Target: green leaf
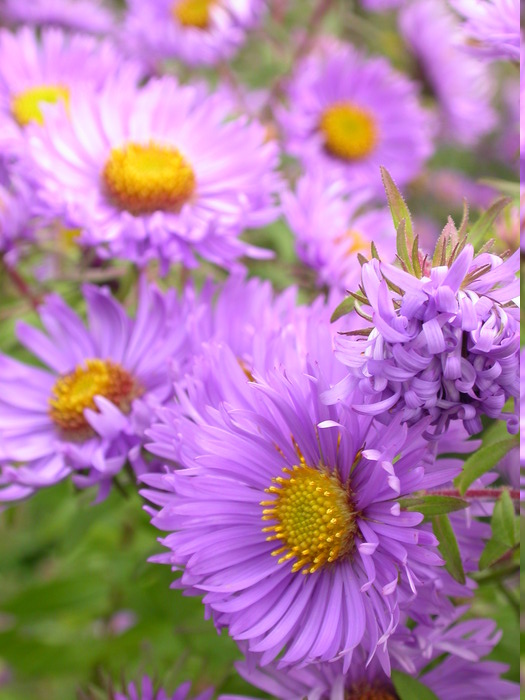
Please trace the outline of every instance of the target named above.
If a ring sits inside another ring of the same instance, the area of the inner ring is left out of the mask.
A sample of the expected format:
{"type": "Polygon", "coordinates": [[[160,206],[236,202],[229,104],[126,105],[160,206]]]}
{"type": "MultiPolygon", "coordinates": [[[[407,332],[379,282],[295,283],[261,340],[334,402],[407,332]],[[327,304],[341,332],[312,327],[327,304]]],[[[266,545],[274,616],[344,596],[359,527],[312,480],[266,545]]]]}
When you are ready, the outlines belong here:
{"type": "Polygon", "coordinates": [[[469,506],[468,501],[457,497],[434,495],[425,495],[398,499],[402,508],[410,512],[419,512],[426,516],[431,516],[440,515],[460,510],[469,506]]]}
{"type": "Polygon", "coordinates": [[[382,179],[393,220],[395,229],[398,230],[400,224],[404,219],[405,223],[405,232],[408,245],[412,246],[414,236],[412,222],[409,210],[401,194],[389,173],[384,167],[381,167],[381,173],[382,179]]]}
{"type": "Polygon", "coordinates": [[[510,548],[505,544],[497,540],[492,539],[487,542],[480,558],[479,565],[480,570],[485,569],[491,566],[504,556],[506,555],[510,548]]]}
{"type": "Polygon", "coordinates": [[[493,224],[496,218],[507,205],[513,201],[510,198],[506,197],[498,200],[486,211],[481,216],[475,224],[471,227],[469,234],[469,241],[474,247],[476,251],[483,243],[486,237],[490,232],[493,224]]]}
{"type": "Polygon", "coordinates": [[[465,575],[457,541],[448,515],[438,515],[433,517],[433,531],[439,541],[438,549],[445,560],[445,567],[455,580],[462,584],[465,584],[465,575]]]}
{"type": "Polygon", "coordinates": [[[519,201],[520,197],[520,189],[521,187],[519,182],[515,182],[492,178],[484,178],[479,181],[479,183],[491,187],[497,190],[502,194],[511,197],[515,200],[519,201]]]}
{"type": "Polygon", "coordinates": [[[481,448],[471,455],[464,463],[462,471],[456,478],[454,482],[455,486],[459,489],[460,494],[464,495],[470,485],[478,478],[494,467],[511,449],[519,444],[517,436],[514,436],[488,445],[481,448]]]}
{"type": "Polygon", "coordinates": [[[401,700],[440,700],[430,689],[415,678],[398,670],[392,670],[392,680],[397,694],[401,700]]]}
{"type": "Polygon", "coordinates": [[[342,301],[336,308],[332,314],[330,321],[333,323],[343,316],[349,313],[354,309],[356,301],[355,297],[349,296],[342,301]]]}
{"type": "Polygon", "coordinates": [[[404,219],[403,219],[397,228],[396,235],[396,243],[397,253],[399,257],[403,262],[406,266],[409,272],[413,272],[413,268],[412,263],[409,256],[406,233],[406,223],[404,219]]]}

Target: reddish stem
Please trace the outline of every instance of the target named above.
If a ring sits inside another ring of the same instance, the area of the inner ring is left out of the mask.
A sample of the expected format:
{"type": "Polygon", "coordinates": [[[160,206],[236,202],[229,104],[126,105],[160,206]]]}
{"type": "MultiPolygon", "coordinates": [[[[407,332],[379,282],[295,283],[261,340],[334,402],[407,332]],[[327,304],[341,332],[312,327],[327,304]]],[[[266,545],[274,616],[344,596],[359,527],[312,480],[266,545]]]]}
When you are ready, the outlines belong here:
{"type": "Polygon", "coordinates": [[[498,499],[504,491],[508,491],[513,500],[520,500],[520,489],[494,488],[486,488],[484,489],[468,489],[462,496],[458,489],[450,489],[438,490],[430,492],[430,495],[435,495],[476,499],[490,498],[491,499],[498,499]]]}
{"type": "Polygon", "coordinates": [[[41,305],[41,299],[36,295],[32,291],[24,279],[16,269],[4,263],[4,268],[8,277],[15,288],[19,291],[22,296],[28,300],[35,311],[41,305]]]}

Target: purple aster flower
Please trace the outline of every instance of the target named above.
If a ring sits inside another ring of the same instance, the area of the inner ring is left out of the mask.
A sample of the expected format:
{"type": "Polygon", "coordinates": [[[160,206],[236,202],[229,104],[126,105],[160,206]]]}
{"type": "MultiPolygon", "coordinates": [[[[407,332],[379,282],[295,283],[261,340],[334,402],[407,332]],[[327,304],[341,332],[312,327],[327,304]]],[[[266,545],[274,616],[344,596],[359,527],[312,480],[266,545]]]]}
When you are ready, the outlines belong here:
{"type": "Polygon", "coordinates": [[[383,258],[393,260],[395,253],[395,232],[390,214],[386,208],[369,208],[370,192],[365,190],[354,191],[342,180],[334,181],[318,174],[309,173],[297,182],[296,193],[286,192],[283,196],[283,205],[285,216],[295,236],[297,253],[302,262],[316,271],[317,285],[340,290],[353,289],[359,281],[360,267],[357,257],[359,252],[369,257],[372,239],[383,258]]]}
{"type": "MultiPolygon", "coordinates": [[[[441,700],[518,700],[518,685],[501,678],[507,667],[502,664],[481,659],[491,652],[501,635],[495,631],[495,624],[493,620],[474,619],[452,623],[437,618],[431,627],[417,626],[411,631],[405,628],[398,630],[389,641],[394,668],[414,676],[441,700]],[[424,667],[443,654],[447,655],[428,672],[424,667]]],[[[319,664],[298,668],[279,670],[275,664],[266,668],[256,667],[257,657],[248,656],[247,661],[236,664],[239,673],[248,682],[279,700],[398,700],[398,695],[390,678],[374,659],[370,664],[363,653],[358,652],[348,670],[340,660],[331,664],[319,664]]],[[[235,696],[222,695],[219,700],[242,700],[235,696]]]]}
{"type": "Polygon", "coordinates": [[[520,46],[521,42],[520,27],[520,0],[450,0],[451,5],[467,20],[462,27],[466,38],[465,46],[470,52],[491,60],[509,60],[518,61],[520,57],[520,46]]]}
{"type": "Polygon", "coordinates": [[[16,331],[19,340],[45,367],[26,365],[5,355],[0,355],[0,427],[1,501],[11,501],[29,496],[37,489],[54,484],[71,474],[78,486],[100,485],[99,498],[105,497],[116,474],[129,462],[137,475],[146,470],[141,448],[145,428],[149,426],[154,409],[170,396],[169,368],[170,358],[182,349],[185,339],[185,331],[179,320],[188,317],[187,300],[177,301],[173,294],[164,295],[142,283],[136,317],[131,319],[105,288],[86,286],[84,292],[87,308],[88,326],[56,295],[50,296],[39,312],[45,333],[21,322],[16,331]]]}
{"type": "Polygon", "coordinates": [[[381,12],[396,9],[402,6],[405,0],[362,0],[363,7],[368,10],[371,11],[381,12]]]}
{"type": "Polygon", "coordinates": [[[339,45],[310,56],[299,65],[289,84],[287,94],[288,108],[279,114],[287,151],[301,160],[308,169],[327,169],[331,176],[343,176],[360,186],[370,185],[376,192],[380,190],[379,166],[384,165],[390,169],[399,182],[406,183],[418,175],[424,162],[432,152],[429,117],[419,104],[416,86],[401,74],[395,71],[385,59],[365,57],[350,46],[339,45]]]}
{"type": "Polygon", "coordinates": [[[518,295],[519,283],[516,277],[519,261],[517,252],[505,260],[486,251],[476,255],[465,237],[460,239],[450,219],[436,247],[433,265],[404,255],[404,264],[409,272],[373,259],[362,267],[360,298],[356,308],[374,326],[362,331],[369,338],[340,337],[338,354],[340,360],[351,368],[346,380],[325,394],[326,401],[342,400],[348,389],[357,383],[368,399],[353,408],[366,414],[401,413],[404,422],[417,423],[423,416],[430,416],[437,435],[445,430],[452,418],[460,418],[471,435],[481,430],[481,414],[497,419],[506,418],[509,432],[517,432],[517,416],[503,414],[503,406],[510,397],[518,399],[519,343],[519,310],[512,301],[518,295]]]}
{"type": "Polygon", "coordinates": [[[279,176],[274,172],[278,159],[276,143],[265,142],[265,128],[243,116],[233,119],[231,102],[221,93],[206,95],[201,87],[181,87],[168,76],[139,89],[110,80],[99,93],[87,90],[70,104],[69,111],[62,106],[48,112],[44,127],[32,129],[30,144],[40,188],[39,195],[49,216],[63,216],[66,226],[82,228],[81,244],[98,246],[100,254],[126,258],[141,263],[159,256],[164,260],[195,266],[195,253],[217,264],[227,265],[240,255],[267,256],[265,252],[239,240],[238,235],[245,228],[263,226],[278,216],[273,197],[280,186],[279,176]]]}
{"type": "MultiPolygon", "coordinates": [[[[184,683],[178,687],[173,694],[169,694],[163,688],[156,691],[150,677],[144,676],[140,688],[133,683],[129,684],[125,693],[116,692],[110,696],[112,700],[186,700],[191,687],[191,682],[184,683]]],[[[213,688],[192,697],[192,700],[211,700],[213,693],[213,688]]]]}
{"type": "Polygon", "coordinates": [[[122,38],[123,43],[132,54],[150,63],[164,59],[177,58],[190,65],[214,64],[231,58],[245,41],[247,31],[255,27],[260,21],[265,8],[265,0],[152,0],[146,3],[141,0],[130,0],[128,13],[124,23],[122,38]]]}
{"type": "Polygon", "coordinates": [[[424,84],[436,100],[438,108],[438,128],[442,138],[468,146],[474,144],[495,125],[495,114],[490,103],[494,90],[494,84],[487,67],[475,59],[465,55],[455,42],[460,27],[454,16],[443,3],[432,0],[417,0],[406,5],[400,13],[399,21],[401,33],[415,59],[424,84]]]}
{"type": "Polygon", "coordinates": [[[435,536],[419,527],[423,516],[399,510],[398,497],[426,486],[423,463],[428,447],[422,436],[426,421],[413,429],[394,421],[387,428],[343,405],[327,406],[319,399],[331,372],[312,354],[308,372],[274,371],[248,382],[235,354],[227,346],[215,345],[197,359],[193,373],[187,376],[162,430],[165,435],[172,430],[172,454],[182,467],[172,472],[141,477],[151,487],[142,494],[161,508],[151,510],[155,526],[170,533],[161,541],[170,551],[153,559],[183,572],[176,585],[192,595],[204,594],[203,602],[219,628],[227,626],[230,636],[261,655],[263,665],[279,656],[281,665],[332,660],[343,655],[345,667],[350,664],[353,649],[362,644],[370,656],[391,635],[399,620],[399,603],[417,594],[418,578],[413,572],[414,563],[427,573],[443,563],[435,550],[435,536]]]}
{"type": "Polygon", "coordinates": [[[28,2],[20,2],[20,0],[3,0],[0,9],[0,15],[7,23],[34,25],[39,27],[48,26],[59,27],[63,29],[95,34],[104,34],[112,31],[115,23],[115,16],[109,8],[97,0],[32,0],[28,2]]]}
{"type": "Polygon", "coordinates": [[[19,244],[32,238],[33,232],[30,213],[31,191],[25,182],[13,174],[5,183],[0,180],[0,254],[8,264],[13,265],[18,258],[19,244]]]}

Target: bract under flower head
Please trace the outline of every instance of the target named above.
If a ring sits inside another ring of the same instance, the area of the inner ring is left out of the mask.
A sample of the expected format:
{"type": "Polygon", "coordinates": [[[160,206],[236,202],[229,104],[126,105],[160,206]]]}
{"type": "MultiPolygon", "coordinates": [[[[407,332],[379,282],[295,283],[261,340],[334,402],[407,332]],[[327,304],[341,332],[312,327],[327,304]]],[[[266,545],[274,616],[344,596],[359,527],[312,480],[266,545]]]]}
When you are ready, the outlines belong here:
{"type": "Polygon", "coordinates": [[[87,328],[76,314],[57,296],[50,297],[39,312],[46,334],[22,323],[18,325],[18,339],[47,367],[43,369],[26,365],[6,356],[0,356],[0,487],[0,501],[11,501],[26,497],[40,488],[52,485],[72,473],[76,484],[83,487],[96,484],[100,486],[99,497],[105,497],[115,476],[128,460],[137,474],[146,469],[141,453],[144,430],[149,424],[154,406],[160,405],[171,393],[169,370],[171,357],[186,353],[186,335],[180,319],[189,315],[188,299],[178,302],[172,294],[163,295],[143,283],[135,319],[131,319],[105,289],[88,286],[84,288],[89,324],[87,328]]]}
{"type": "Polygon", "coordinates": [[[487,67],[474,58],[466,56],[456,44],[460,25],[444,3],[437,3],[432,0],[417,0],[406,5],[400,13],[399,22],[402,35],[415,59],[424,84],[437,102],[439,131],[443,139],[468,146],[474,144],[495,126],[496,116],[491,104],[495,86],[493,79],[487,67]]]}
{"type": "Polygon", "coordinates": [[[419,104],[416,86],[398,73],[382,58],[367,58],[351,47],[340,45],[327,45],[326,50],[319,50],[299,64],[288,86],[287,95],[287,110],[281,109],[278,116],[284,132],[286,150],[301,160],[308,169],[327,168],[329,173],[348,178],[360,187],[368,185],[376,192],[380,190],[379,165],[386,165],[400,182],[406,183],[418,174],[424,161],[432,152],[429,117],[419,104]]]}
{"type": "MultiPolygon", "coordinates": [[[[337,356],[352,369],[346,381],[325,394],[326,401],[341,401],[347,388],[357,383],[368,399],[356,409],[368,414],[401,413],[403,420],[412,424],[429,415],[438,435],[445,430],[452,418],[459,418],[471,434],[481,430],[481,415],[504,419],[503,408],[509,397],[518,398],[517,378],[519,363],[519,311],[512,300],[518,295],[519,285],[516,275],[519,263],[517,251],[506,260],[487,252],[476,255],[465,234],[459,236],[450,219],[438,242],[432,263],[408,252],[408,243],[402,223],[398,235],[398,254],[406,270],[375,260],[363,264],[359,299],[355,309],[373,325],[366,330],[369,339],[341,338],[337,356]]],[[[507,415],[509,432],[517,432],[517,421],[515,415],[507,415]]],[[[410,242],[410,247],[416,252],[418,244],[410,242]]]]}
{"type": "Polygon", "coordinates": [[[67,109],[55,110],[41,129],[33,129],[31,147],[42,206],[48,217],[63,217],[66,226],[84,230],[79,242],[97,247],[101,255],[127,258],[141,264],[153,258],[195,266],[195,254],[226,267],[241,255],[268,256],[265,252],[238,240],[243,228],[263,226],[278,216],[274,198],[281,185],[274,170],[279,155],[275,143],[265,142],[264,127],[243,117],[232,119],[232,103],[220,92],[208,96],[200,86],[179,86],[174,79],[166,78],[149,82],[142,90],[109,80],[100,93],[86,90],[67,109]],[[89,134],[89,149],[85,148],[85,134],[89,134]]]}
{"type": "Polygon", "coordinates": [[[177,58],[190,65],[214,64],[232,57],[239,49],[245,41],[247,32],[259,23],[265,9],[265,0],[155,0],[145,3],[140,0],[130,0],[122,34],[122,42],[131,54],[148,62],[177,58]]]}
{"type": "Polygon", "coordinates": [[[520,30],[520,0],[451,0],[451,4],[466,20],[463,29],[466,39],[463,45],[466,50],[490,60],[519,60],[521,39],[520,30]]]}
{"type": "Polygon", "coordinates": [[[332,181],[323,175],[308,173],[298,181],[295,194],[286,191],[283,195],[283,207],[286,218],[295,236],[296,250],[303,263],[315,270],[318,285],[342,291],[355,288],[359,280],[360,268],[357,258],[357,254],[370,255],[372,240],[385,260],[393,260],[395,252],[395,232],[388,209],[370,208],[371,193],[367,190],[356,191],[343,180],[332,181]]]}
{"type": "MultiPolygon", "coordinates": [[[[155,690],[152,680],[148,676],[144,676],[141,683],[140,687],[131,682],[128,686],[125,693],[117,692],[111,695],[111,700],[186,700],[191,687],[191,682],[182,683],[172,694],[168,693],[163,689],[155,690]]],[[[211,700],[213,693],[213,689],[211,689],[192,696],[192,700],[211,700]]]]}
{"type": "Polygon", "coordinates": [[[426,486],[422,461],[428,447],[421,437],[425,425],[410,430],[397,422],[385,428],[343,406],[326,406],[319,399],[331,370],[311,354],[307,374],[297,373],[290,364],[285,373],[272,371],[249,382],[231,349],[218,345],[199,358],[162,427],[163,450],[171,432],[173,456],[182,468],[170,473],[142,477],[150,488],[142,493],[162,509],[153,511],[153,524],[169,533],[163,542],[170,552],[154,558],[184,571],[176,585],[193,594],[201,594],[218,627],[227,627],[232,637],[260,654],[263,665],[279,656],[281,665],[332,660],[342,654],[346,668],[351,662],[352,650],[362,644],[370,655],[393,633],[399,618],[399,601],[417,593],[418,579],[411,570],[414,562],[424,562],[428,572],[441,565],[434,536],[418,527],[423,516],[399,510],[398,496],[426,486]],[[304,532],[300,523],[306,518],[311,526],[304,532]]]}

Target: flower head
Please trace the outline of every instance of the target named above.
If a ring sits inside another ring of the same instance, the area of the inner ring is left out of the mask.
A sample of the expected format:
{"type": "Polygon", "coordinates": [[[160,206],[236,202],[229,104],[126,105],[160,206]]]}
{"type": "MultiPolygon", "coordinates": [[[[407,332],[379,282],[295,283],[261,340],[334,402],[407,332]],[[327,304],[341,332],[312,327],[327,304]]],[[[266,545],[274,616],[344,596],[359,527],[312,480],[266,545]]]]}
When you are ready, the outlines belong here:
{"type": "Polygon", "coordinates": [[[84,288],[88,317],[88,328],[59,296],[51,296],[39,311],[45,333],[21,322],[17,330],[19,340],[46,368],[40,368],[23,364],[5,355],[0,356],[0,486],[0,501],[16,500],[30,495],[39,488],[51,485],[73,473],[78,486],[100,485],[100,498],[107,493],[114,477],[128,461],[138,475],[146,468],[141,452],[144,430],[148,425],[154,406],[158,406],[170,395],[169,368],[170,358],[183,350],[185,335],[177,320],[187,315],[188,301],[177,302],[172,294],[163,295],[143,283],[135,319],[131,319],[105,289],[88,286],[84,288]]]}
{"type": "Polygon", "coordinates": [[[395,232],[388,209],[369,208],[371,194],[366,190],[356,191],[341,180],[333,182],[323,175],[308,173],[298,181],[295,193],[285,192],[283,196],[283,207],[286,218],[295,236],[296,249],[300,260],[315,271],[318,285],[342,291],[354,288],[359,279],[360,267],[357,258],[358,254],[369,255],[373,239],[382,257],[392,261],[395,251],[395,232]]]}
{"type": "Polygon", "coordinates": [[[0,13],[7,22],[16,24],[20,23],[42,27],[55,26],[63,29],[95,34],[109,33],[114,29],[115,17],[109,8],[98,0],[31,0],[31,2],[22,3],[18,0],[4,0],[0,13]]]}
{"type": "Polygon", "coordinates": [[[209,346],[186,379],[163,424],[151,432],[153,439],[159,429],[165,446],[171,432],[173,458],[181,467],[169,473],[142,477],[150,488],[142,493],[161,509],[151,509],[154,525],[169,533],[162,542],[171,551],[154,559],[183,571],[177,585],[192,594],[204,594],[204,602],[219,627],[227,627],[231,636],[262,655],[263,665],[279,656],[281,665],[345,658],[345,667],[350,664],[353,649],[362,644],[370,656],[391,634],[399,621],[399,601],[415,596],[419,582],[411,566],[420,561],[429,572],[441,564],[432,534],[420,528],[421,514],[400,511],[396,498],[425,485],[423,425],[409,429],[396,422],[386,428],[344,406],[327,406],[319,399],[331,371],[311,353],[306,374],[293,369],[292,363],[283,372],[274,370],[248,381],[234,353],[224,345],[209,346]]]}
{"type": "Polygon", "coordinates": [[[495,125],[496,118],[490,102],[494,92],[494,83],[487,67],[472,57],[466,56],[454,42],[460,28],[454,16],[443,3],[437,3],[432,0],[416,0],[402,9],[399,19],[401,33],[415,59],[424,84],[435,98],[438,109],[439,129],[442,137],[449,141],[456,142],[467,146],[475,143],[495,125]]]}
{"type": "Polygon", "coordinates": [[[451,4],[466,21],[463,26],[464,35],[466,36],[465,47],[468,51],[490,60],[509,60],[518,61],[520,57],[520,46],[521,42],[520,27],[520,0],[451,0],[451,4]]]}
{"type": "Polygon", "coordinates": [[[415,177],[432,151],[429,135],[429,117],[419,104],[416,86],[392,68],[385,59],[365,57],[350,46],[337,45],[315,53],[300,64],[290,82],[287,93],[288,108],[280,111],[280,120],[284,133],[286,150],[301,160],[308,169],[329,168],[330,173],[349,178],[360,186],[367,185],[377,192],[380,188],[379,166],[384,164],[393,172],[399,181],[405,183],[415,177]]]}
{"type": "Polygon", "coordinates": [[[206,96],[201,87],[181,87],[170,77],[151,82],[141,90],[109,80],[100,93],[87,90],[66,108],[53,110],[42,129],[34,129],[31,138],[31,154],[35,162],[40,198],[48,216],[62,216],[67,226],[82,229],[81,243],[98,246],[101,254],[127,258],[140,263],[159,256],[163,261],[180,261],[192,267],[197,254],[218,264],[227,265],[242,254],[256,255],[257,250],[237,238],[244,228],[264,225],[275,218],[274,196],[279,186],[278,176],[273,172],[278,157],[276,145],[266,141],[263,126],[243,118],[231,119],[232,105],[221,93],[206,96]],[[85,134],[89,134],[89,151],[85,146],[85,134]]]}
{"type": "Polygon", "coordinates": [[[172,58],[177,58],[190,65],[214,64],[232,57],[245,41],[247,32],[259,23],[264,11],[265,0],[155,0],[145,3],[140,0],[131,0],[124,24],[122,39],[123,43],[133,55],[148,62],[172,58]]]}
{"type": "MultiPolygon", "coordinates": [[[[173,694],[168,693],[163,689],[155,690],[152,681],[148,676],[144,676],[140,688],[133,683],[128,685],[125,693],[117,692],[111,695],[111,700],[187,700],[189,691],[191,686],[190,682],[184,683],[177,688],[173,694]]],[[[211,700],[213,693],[213,688],[192,697],[192,700],[211,700]]]]}

